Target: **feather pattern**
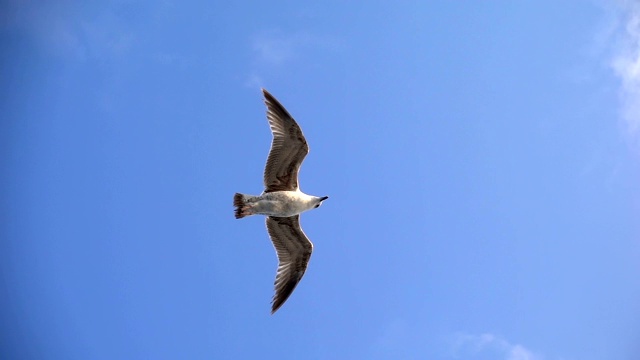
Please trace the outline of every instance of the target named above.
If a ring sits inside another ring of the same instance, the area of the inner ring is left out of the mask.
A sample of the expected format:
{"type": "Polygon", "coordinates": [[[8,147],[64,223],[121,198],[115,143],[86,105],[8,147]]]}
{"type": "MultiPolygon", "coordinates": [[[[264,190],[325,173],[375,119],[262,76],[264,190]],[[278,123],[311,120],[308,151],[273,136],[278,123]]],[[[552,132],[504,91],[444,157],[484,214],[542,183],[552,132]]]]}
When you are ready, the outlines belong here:
{"type": "Polygon", "coordinates": [[[279,263],[274,284],[275,286],[275,293],[272,303],[272,314],[276,312],[290,296],[295,288],[302,278],[306,270],[314,246],[301,229],[299,222],[299,215],[289,217],[278,217],[268,216],[266,219],[266,226],[270,237],[276,251],[279,263]]]}
{"type": "Polygon", "coordinates": [[[271,147],[264,172],[265,193],[279,191],[294,191],[298,189],[298,173],[301,164],[309,150],[306,140],[300,128],[294,119],[280,103],[266,90],[262,89],[267,109],[267,117],[273,136],[271,147]]]}

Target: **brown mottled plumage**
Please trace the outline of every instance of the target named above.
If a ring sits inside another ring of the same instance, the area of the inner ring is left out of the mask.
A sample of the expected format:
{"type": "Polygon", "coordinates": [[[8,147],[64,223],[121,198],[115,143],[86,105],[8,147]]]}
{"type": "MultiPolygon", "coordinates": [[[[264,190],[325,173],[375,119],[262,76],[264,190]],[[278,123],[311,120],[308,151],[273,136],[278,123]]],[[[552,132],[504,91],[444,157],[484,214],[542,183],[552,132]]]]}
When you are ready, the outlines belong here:
{"type": "Polygon", "coordinates": [[[272,314],[276,312],[290,296],[305,273],[313,249],[313,245],[301,229],[298,214],[320,206],[328,197],[318,197],[302,193],[299,188],[298,173],[302,162],[308,153],[309,148],[300,127],[286,110],[270,93],[263,89],[269,124],[273,135],[271,147],[264,172],[264,180],[265,190],[261,195],[255,196],[238,193],[234,194],[235,218],[240,218],[257,214],[267,215],[266,224],[268,232],[277,254],[279,263],[275,283],[275,293],[272,303],[272,314]]]}
{"type": "Polygon", "coordinates": [[[273,136],[271,148],[264,172],[264,176],[265,192],[284,191],[294,191],[298,189],[298,174],[301,163],[309,152],[309,148],[305,138],[300,128],[293,118],[279,102],[267,91],[262,89],[267,107],[267,116],[273,136]]]}
{"type": "Polygon", "coordinates": [[[313,249],[313,245],[306,236],[300,227],[299,222],[299,214],[291,217],[276,217],[270,216],[266,218],[266,225],[278,257],[279,261],[275,283],[275,293],[272,303],[272,314],[276,312],[289,297],[303,276],[306,270],[313,249]]]}

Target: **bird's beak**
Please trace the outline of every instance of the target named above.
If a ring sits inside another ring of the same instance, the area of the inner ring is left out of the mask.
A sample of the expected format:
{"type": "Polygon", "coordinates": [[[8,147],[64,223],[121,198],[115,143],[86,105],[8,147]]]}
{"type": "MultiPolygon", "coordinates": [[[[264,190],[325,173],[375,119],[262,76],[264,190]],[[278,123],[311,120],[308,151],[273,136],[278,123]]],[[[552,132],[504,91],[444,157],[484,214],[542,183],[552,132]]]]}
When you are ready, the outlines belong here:
{"type": "Polygon", "coordinates": [[[329,198],[328,196],[325,196],[321,198],[320,201],[323,201],[329,198]]]}

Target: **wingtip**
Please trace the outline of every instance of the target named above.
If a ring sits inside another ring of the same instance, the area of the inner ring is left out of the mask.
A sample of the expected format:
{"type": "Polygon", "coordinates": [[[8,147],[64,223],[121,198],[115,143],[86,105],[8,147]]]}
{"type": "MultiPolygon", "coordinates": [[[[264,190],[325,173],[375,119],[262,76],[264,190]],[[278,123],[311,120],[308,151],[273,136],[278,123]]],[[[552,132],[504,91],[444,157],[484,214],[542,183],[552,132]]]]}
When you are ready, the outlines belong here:
{"type": "MultiPolygon", "coordinates": [[[[277,102],[277,101],[273,95],[267,90],[263,88],[261,88],[262,93],[266,103],[268,104],[271,103],[277,102]]],[[[283,106],[279,104],[280,103],[277,103],[281,106],[283,106]]]]}
{"type": "Polygon", "coordinates": [[[274,301],[273,305],[272,303],[271,315],[274,315],[281,307],[284,303],[284,301],[277,303],[274,301]]]}
{"type": "Polygon", "coordinates": [[[278,299],[277,294],[275,294],[272,299],[271,306],[272,304],[271,311],[271,315],[275,314],[278,310],[284,303],[285,302],[281,300],[283,299],[278,299]]]}

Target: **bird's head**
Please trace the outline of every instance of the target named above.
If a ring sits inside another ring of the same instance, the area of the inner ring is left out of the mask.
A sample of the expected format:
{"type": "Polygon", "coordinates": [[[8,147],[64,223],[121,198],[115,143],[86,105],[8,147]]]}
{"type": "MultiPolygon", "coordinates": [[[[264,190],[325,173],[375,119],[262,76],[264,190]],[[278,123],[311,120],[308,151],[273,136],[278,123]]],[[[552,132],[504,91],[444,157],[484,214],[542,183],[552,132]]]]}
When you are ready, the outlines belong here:
{"type": "Polygon", "coordinates": [[[316,208],[320,207],[320,206],[324,200],[328,199],[328,196],[323,196],[325,197],[319,197],[317,198],[317,202],[315,206],[313,207],[316,208]]]}

